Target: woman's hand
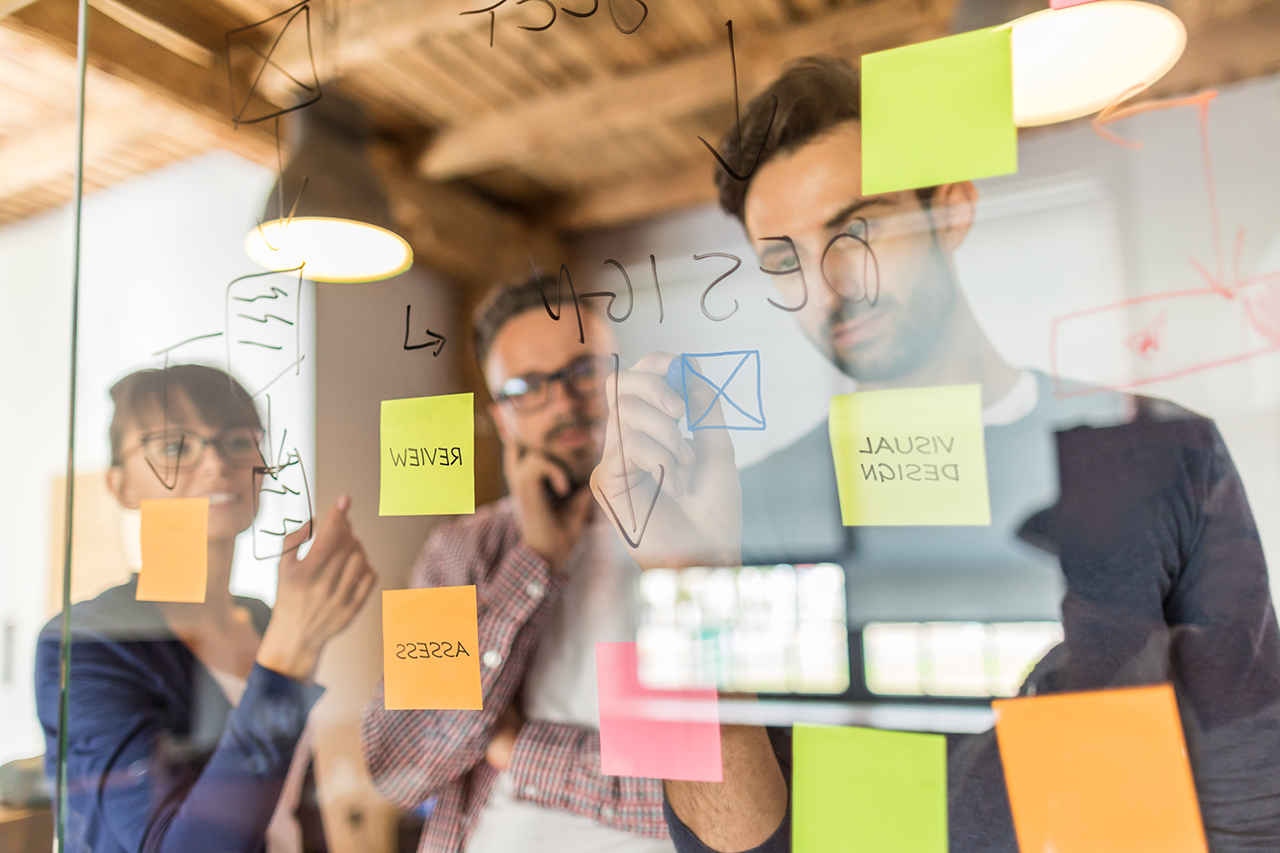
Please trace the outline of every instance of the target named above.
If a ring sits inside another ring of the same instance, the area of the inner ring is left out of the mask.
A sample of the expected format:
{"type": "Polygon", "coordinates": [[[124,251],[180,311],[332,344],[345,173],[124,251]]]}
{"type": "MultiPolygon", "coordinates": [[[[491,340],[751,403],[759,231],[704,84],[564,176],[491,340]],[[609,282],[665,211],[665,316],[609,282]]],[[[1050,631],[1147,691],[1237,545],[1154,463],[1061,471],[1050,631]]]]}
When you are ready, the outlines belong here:
{"type": "Polygon", "coordinates": [[[270,622],[261,642],[256,659],[261,666],[305,683],[313,679],[323,646],[349,624],[366,600],[376,583],[376,575],[368,564],[362,544],[355,536],[346,514],[351,502],[345,494],[338,499],[320,524],[311,548],[305,558],[298,559],[296,550],[306,539],[309,532],[305,527],[285,538],[287,551],[280,561],[277,597],[270,622]]]}
{"type": "MultiPolygon", "coordinates": [[[[666,383],[667,369],[675,355],[651,352],[630,369],[608,379],[609,415],[603,457],[590,478],[593,492],[624,541],[628,541],[634,558],[642,568],[680,568],[698,565],[737,565],[741,558],[742,501],[732,442],[724,429],[700,429],[688,440],[682,434],[677,421],[685,412],[684,402],[666,383]],[[654,490],[660,478],[663,484],[654,504],[654,490]]],[[[702,424],[723,424],[719,406],[708,386],[690,392],[690,406],[699,411],[713,408],[702,424]]]]}

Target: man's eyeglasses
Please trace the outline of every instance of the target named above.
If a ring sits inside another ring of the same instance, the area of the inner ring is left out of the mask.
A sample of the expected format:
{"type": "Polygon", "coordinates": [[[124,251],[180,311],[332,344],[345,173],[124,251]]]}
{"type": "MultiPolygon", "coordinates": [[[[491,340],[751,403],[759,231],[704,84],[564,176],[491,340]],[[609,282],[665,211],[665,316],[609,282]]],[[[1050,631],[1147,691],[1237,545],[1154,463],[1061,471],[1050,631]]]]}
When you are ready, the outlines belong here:
{"type": "Polygon", "coordinates": [[[554,383],[560,382],[569,396],[576,400],[587,400],[602,393],[604,377],[609,373],[609,359],[597,356],[581,356],[554,373],[532,373],[508,379],[494,395],[496,403],[509,403],[516,411],[524,413],[536,411],[548,405],[551,399],[551,388],[554,383]]]}
{"type": "Polygon", "coordinates": [[[224,431],[214,438],[210,439],[186,430],[170,430],[147,434],[140,438],[141,449],[146,460],[156,473],[186,472],[197,468],[201,463],[209,446],[215,447],[222,459],[231,467],[252,467],[265,465],[259,443],[260,433],[252,427],[236,427],[224,431]]]}

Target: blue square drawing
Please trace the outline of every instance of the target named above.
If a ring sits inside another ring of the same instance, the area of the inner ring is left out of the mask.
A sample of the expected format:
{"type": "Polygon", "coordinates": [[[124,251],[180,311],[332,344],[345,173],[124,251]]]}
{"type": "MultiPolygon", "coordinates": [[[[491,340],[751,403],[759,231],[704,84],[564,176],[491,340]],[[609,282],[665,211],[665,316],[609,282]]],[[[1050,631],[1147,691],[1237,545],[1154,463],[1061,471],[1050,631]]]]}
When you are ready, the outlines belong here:
{"type": "Polygon", "coordinates": [[[715,353],[685,353],[680,356],[681,374],[689,430],[719,429],[736,430],[764,430],[766,426],[761,393],[761,371],[759,350],[715,353]],[[700,389],[704,384],[714,393],[708,403],[698,405],[699,411],[694,411],[690,404],[690,389],[700,389]],[[723,424],[706,422],[718,403],[724,420],[723,424]]]}

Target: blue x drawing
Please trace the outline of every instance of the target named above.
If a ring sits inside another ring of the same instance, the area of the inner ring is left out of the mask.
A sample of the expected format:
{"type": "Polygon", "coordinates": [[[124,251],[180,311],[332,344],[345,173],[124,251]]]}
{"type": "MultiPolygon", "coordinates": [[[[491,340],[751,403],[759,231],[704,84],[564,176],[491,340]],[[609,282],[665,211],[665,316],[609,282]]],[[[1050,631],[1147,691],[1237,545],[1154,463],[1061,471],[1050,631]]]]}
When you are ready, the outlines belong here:
{"type": "Polygon", "coordinates": [[[689,431],[696,431],[706,429],[748,430],[764,430],[766,426],[761,393],[761,372],[759,350],[714,353],[683,354],[679,357],[689,431]],[[712,399],[696,413],[690,406],[690,386],[698,387],[698,383],[704,383],[714,391],[712,399]],[[722,409],[725,423],[721,424],[704,423],[718,402],[722,400],[726,404],[722,409]],[[722,377],[718,382],[713,377],[722,377]]]}

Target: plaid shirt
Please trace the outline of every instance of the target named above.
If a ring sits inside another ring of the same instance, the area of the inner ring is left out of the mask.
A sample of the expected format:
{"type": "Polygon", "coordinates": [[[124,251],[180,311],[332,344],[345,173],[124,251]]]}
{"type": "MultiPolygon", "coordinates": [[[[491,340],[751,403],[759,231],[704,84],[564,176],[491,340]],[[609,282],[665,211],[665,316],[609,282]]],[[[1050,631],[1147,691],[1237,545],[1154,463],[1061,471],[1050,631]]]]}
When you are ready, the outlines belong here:
{"type": "MultiPolygon", "coordinates": [[[[501,713],[519,694],[545,621],[568,580],[563,574],[551,575],[548,564],[521,539],[508,497],[478,509],[475,515],[450,521],[426,541],[411,581],[414,588],[476,585],[483,710],[385,710],[382,682],[361,716],[362,747],[377,788],[393,802],[405,808],[414,808],[432,796],[439,799],[418,846],[419,853],[461,853],[476,827],[500,773],[485,761],[485,753],[501,713]]],[[[663,798],[660,780],[607,776],[601,774],[598,730],[574,725],[527,720],[519,732],[507,771],[520,798],[540,806],[590,818],[607,827],[651,838],[668,838],[662,807],[663,798]]]]}

